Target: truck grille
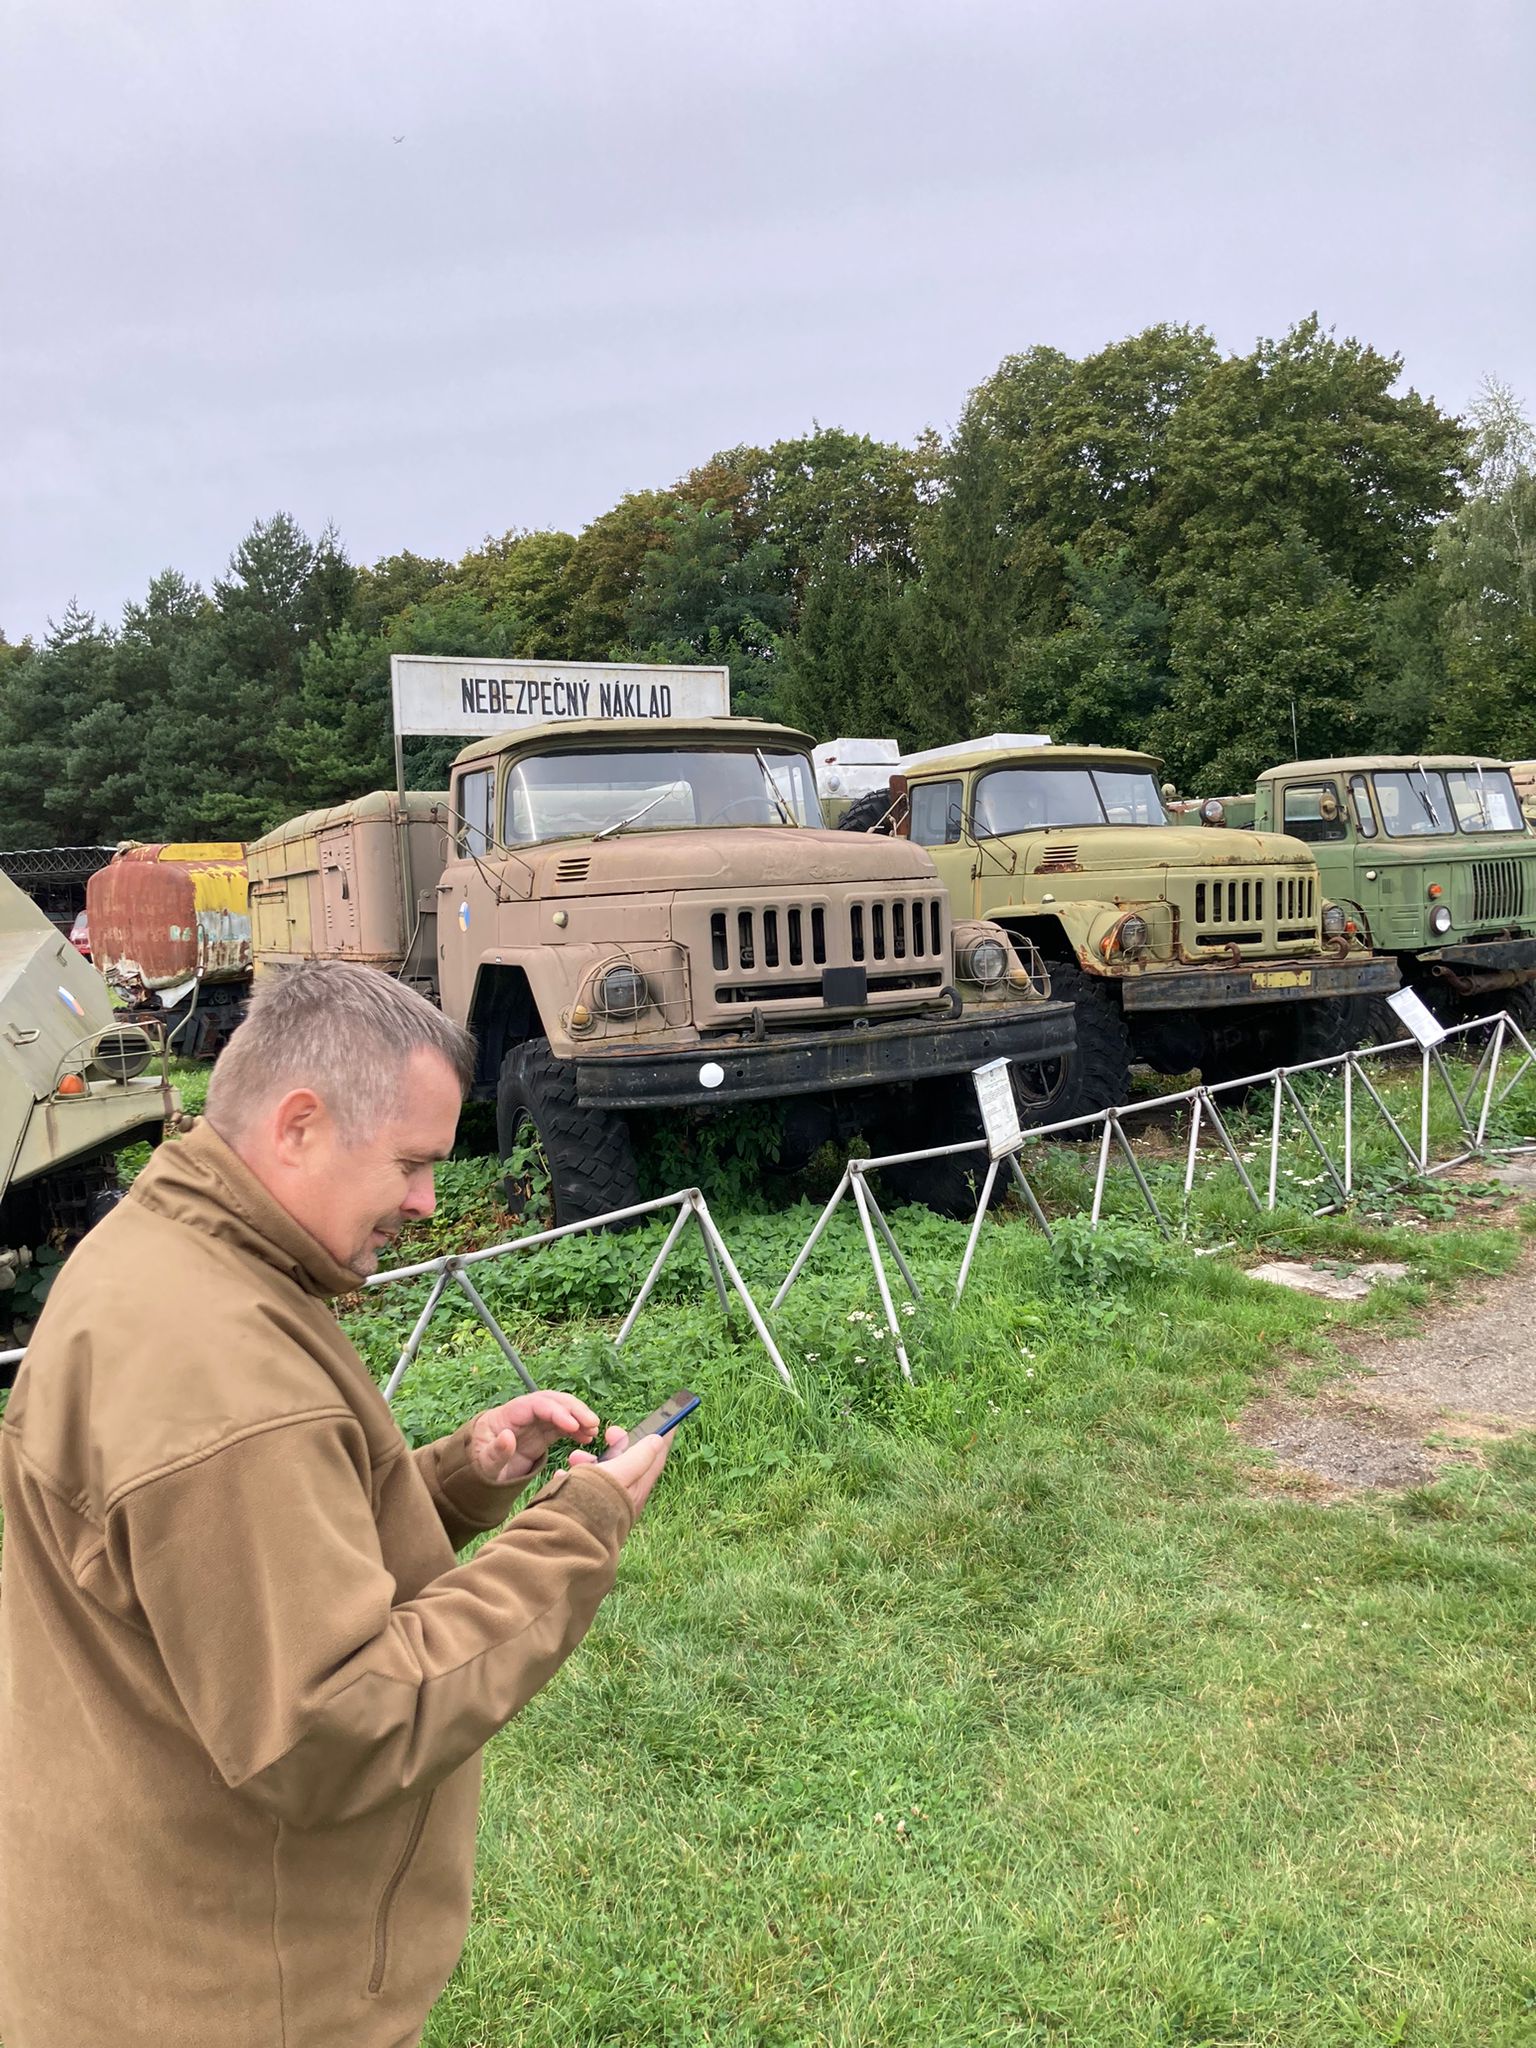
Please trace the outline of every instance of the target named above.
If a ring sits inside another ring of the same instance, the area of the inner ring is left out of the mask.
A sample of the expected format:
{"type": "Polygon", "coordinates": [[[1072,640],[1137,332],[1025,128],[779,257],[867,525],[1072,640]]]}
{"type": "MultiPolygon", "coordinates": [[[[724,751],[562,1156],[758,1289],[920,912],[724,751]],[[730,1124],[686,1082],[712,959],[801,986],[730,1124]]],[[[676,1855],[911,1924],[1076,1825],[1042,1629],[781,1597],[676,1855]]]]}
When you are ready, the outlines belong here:
{"type": "Polygon", "coordinates": [[[1273,875],[1199,882],[1195,886],[1195,944],[1208,947],[1254,946],[1313,938],[1317,913],[1315,878],[1307,874],[1273,875]]]}
{"type": "Polygon", "coordinates": [[[800,999],[820,993],[820,971],[828,966],[861,965],[870,970],[870,990],[944,983],[948,965],[948,919],[943,896],[872,897],[830,905],[811,903],[718,908],[709,913],[710,955],[717,976],[751,976],[751,984],[716,990],[719,1001],[800,999]]]}
{"type": "Polygon", "coordinates": [[[1510,921],[1523,915],[1523,880],[1526,863],[1515,860],[1476,861],[1472,865],[1473,891],[1473,922],[1510,921]]]}

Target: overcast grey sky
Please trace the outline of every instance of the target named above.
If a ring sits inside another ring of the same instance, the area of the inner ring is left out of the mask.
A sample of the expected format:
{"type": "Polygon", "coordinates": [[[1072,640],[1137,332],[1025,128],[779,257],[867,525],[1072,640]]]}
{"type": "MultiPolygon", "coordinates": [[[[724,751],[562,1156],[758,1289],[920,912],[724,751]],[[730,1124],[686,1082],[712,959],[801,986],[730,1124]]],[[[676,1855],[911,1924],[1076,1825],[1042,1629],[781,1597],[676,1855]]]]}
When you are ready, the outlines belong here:
{"type": "Polygon", "coordinates": [[[1160,319],[1205,323],[1225,347],[1245,348],[1308,313],[1406,358],[1405,381],[1460,409],[1489,372],[1536,398],[1536,0],[772,0],[537,0],[9,0],[0,58],[5,304],[0,340],[0,438],[7,469],[0,543],[0,624],[14,640],[75,596],[109,618],[169,563],[207,581],[254,518],[285,507],[312,531],[334,519],[356,560],[407,548],[450,556],[511,525],[578,527],[630,489],[669,482],[718,447],[836,424],[895,439],[947,424],[1002,355],[1042,341],[1080,354],[1160,319]]]}

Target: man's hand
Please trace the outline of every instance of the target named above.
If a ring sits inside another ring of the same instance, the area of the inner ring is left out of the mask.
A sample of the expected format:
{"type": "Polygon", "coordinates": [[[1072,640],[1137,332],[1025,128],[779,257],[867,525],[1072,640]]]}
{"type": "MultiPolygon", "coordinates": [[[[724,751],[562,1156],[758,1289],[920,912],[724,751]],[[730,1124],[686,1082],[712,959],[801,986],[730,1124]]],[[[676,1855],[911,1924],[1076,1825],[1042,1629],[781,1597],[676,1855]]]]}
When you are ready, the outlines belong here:
{"type": "MultiPolygon", "coordinates": [[[[670,1436],[647,1435],[631,1445],[626,1431],[610,1426],[605,1432],[605,1451],[616,1454],[605,1458],[602,1470],[625,1490],[638,1517],[666,1461],[671,1441],[670,1436]]],[[[590,1452],[575,1451],[569,1460],[573,1468],[598,1462],[590,1452]]]]}
{"type": "Polygon", "coordinates": [[[594,1439],[600,1419],[580,1401],[564,1393],[539,1391],[520,1396],[475,1418],[470,1431],[470,1457],[479,1478],[493,1485],[512,1486],[527,1480],[543,1461],[551,1445],[562,1436],[583,1444],[594,1439]]]}

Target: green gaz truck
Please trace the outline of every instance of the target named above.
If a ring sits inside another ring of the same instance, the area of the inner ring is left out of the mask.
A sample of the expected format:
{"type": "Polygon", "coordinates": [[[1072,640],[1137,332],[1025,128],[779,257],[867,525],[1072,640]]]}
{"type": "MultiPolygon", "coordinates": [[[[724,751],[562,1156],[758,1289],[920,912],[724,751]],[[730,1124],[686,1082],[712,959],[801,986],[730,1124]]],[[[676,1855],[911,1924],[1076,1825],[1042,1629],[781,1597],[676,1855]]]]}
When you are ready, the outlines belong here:
{"type": "MultiPolygon", "coordinates": [[[[1414,989],[1444,1024],[1506,1008],[1524,1027],[1536,1020],[1536,840],[1508,765],[1489,757],[1444,754],[1419,756],[1366,755],[1291,762],[1260,775],[1250,807],[1254,826],[1303,842],[1317,864],[1326,896],[1341,906],[1375,954],[1394,961],[1405,985],[1414,989]]],[[[1368,1013],[1371,1037],[1403,1035],[1394,1017],[1379,1002],[1368,1013]]],[[[1249,803],[1227,804],[1228,824],[1249,814],[1249,803]]]]}
{"type": "Polygon", "coordinates": [[[851,804],[843,828],[891,830],[928,849],[959,917],[988,918],[1036,948],[1048,964],[1053,992],[1073,1004],[1076,1051],[1041,1069],[1015,1072],[1023,1117],[1037,1125],[1078,1117],[1126,1100],[1133,1062],[1173,1075],[1197,1068],[1213,1082],[1347,1050],[1364,1030],[1363,1000],[1398,987],[1394,962],[1374,957],[1347,909],[1331,901],[1310,846],[1293,835],[1170,823],[1159,782],[1160,760],[1132,750],[1052,744],[1036,736],[1003,734],[903,757],[886,790],[851,804]]]}

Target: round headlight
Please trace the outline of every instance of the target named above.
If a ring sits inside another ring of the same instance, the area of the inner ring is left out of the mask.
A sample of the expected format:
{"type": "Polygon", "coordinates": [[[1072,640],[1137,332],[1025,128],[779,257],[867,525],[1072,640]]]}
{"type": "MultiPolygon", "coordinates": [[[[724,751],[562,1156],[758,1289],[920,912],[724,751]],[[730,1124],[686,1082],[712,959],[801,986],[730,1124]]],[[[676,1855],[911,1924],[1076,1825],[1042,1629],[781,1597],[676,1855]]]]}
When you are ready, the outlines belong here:
{"type": "Polygon", "coordinates": [[[1452,921],[1451,910],[1441,903],[1430,910],[1429,920],[1430,928],[1434,933],[1443,935],[1451,929],[1452,921]]]}
{"type": "Polygon", "coordinates": [[[1332,939],[1345,936],[1348,922],[1346,910],[1340,905],[1327,905],[1322,912],[1321,927],[1324,938],[1332,939]]]}
{"type": "Polygon", "coordinates": [[[1225,818],[1225,806],[1221,799],[1213,797],[1201,802],[1199,814],[1203,823],[1214,826],[1223,823],[1225,818]]]}
{"type": "Polygon", "coordinates": [[[145,1032],[134,1027],[125,1026],[104,1030],[95,1039],[89,1062],[89,1071],[100,1078],[125,1082],[141,1075],[149,1065],[154,1055],[153,1043],[145,1032]]]}
{"type": "Polygon", "coordinates": [[[957,964],[961,976],[984,987],[998,984],[1006,979],[1010,963],[1008,949],[1000,939],[984,937],[963,948],[957,964]]]}
{"type": "Polygon", "coordinates": [[[593,986],[593,1004],[602,1015],[611,1019],[626,1019],[635,1017],[647,1007],[650,999],[649,987],[644,977],[626,962],[607,967],[597,976],[593,986]]]}
{"type": "Polygon", "coordinates": [[[1115,932],[1115,939],[1118,950],[1128,956],[1140,953],[1148,944],[1149,932],[1145,920],[1138,915],[1132,914],[1122,919],[1115,932]]]}

